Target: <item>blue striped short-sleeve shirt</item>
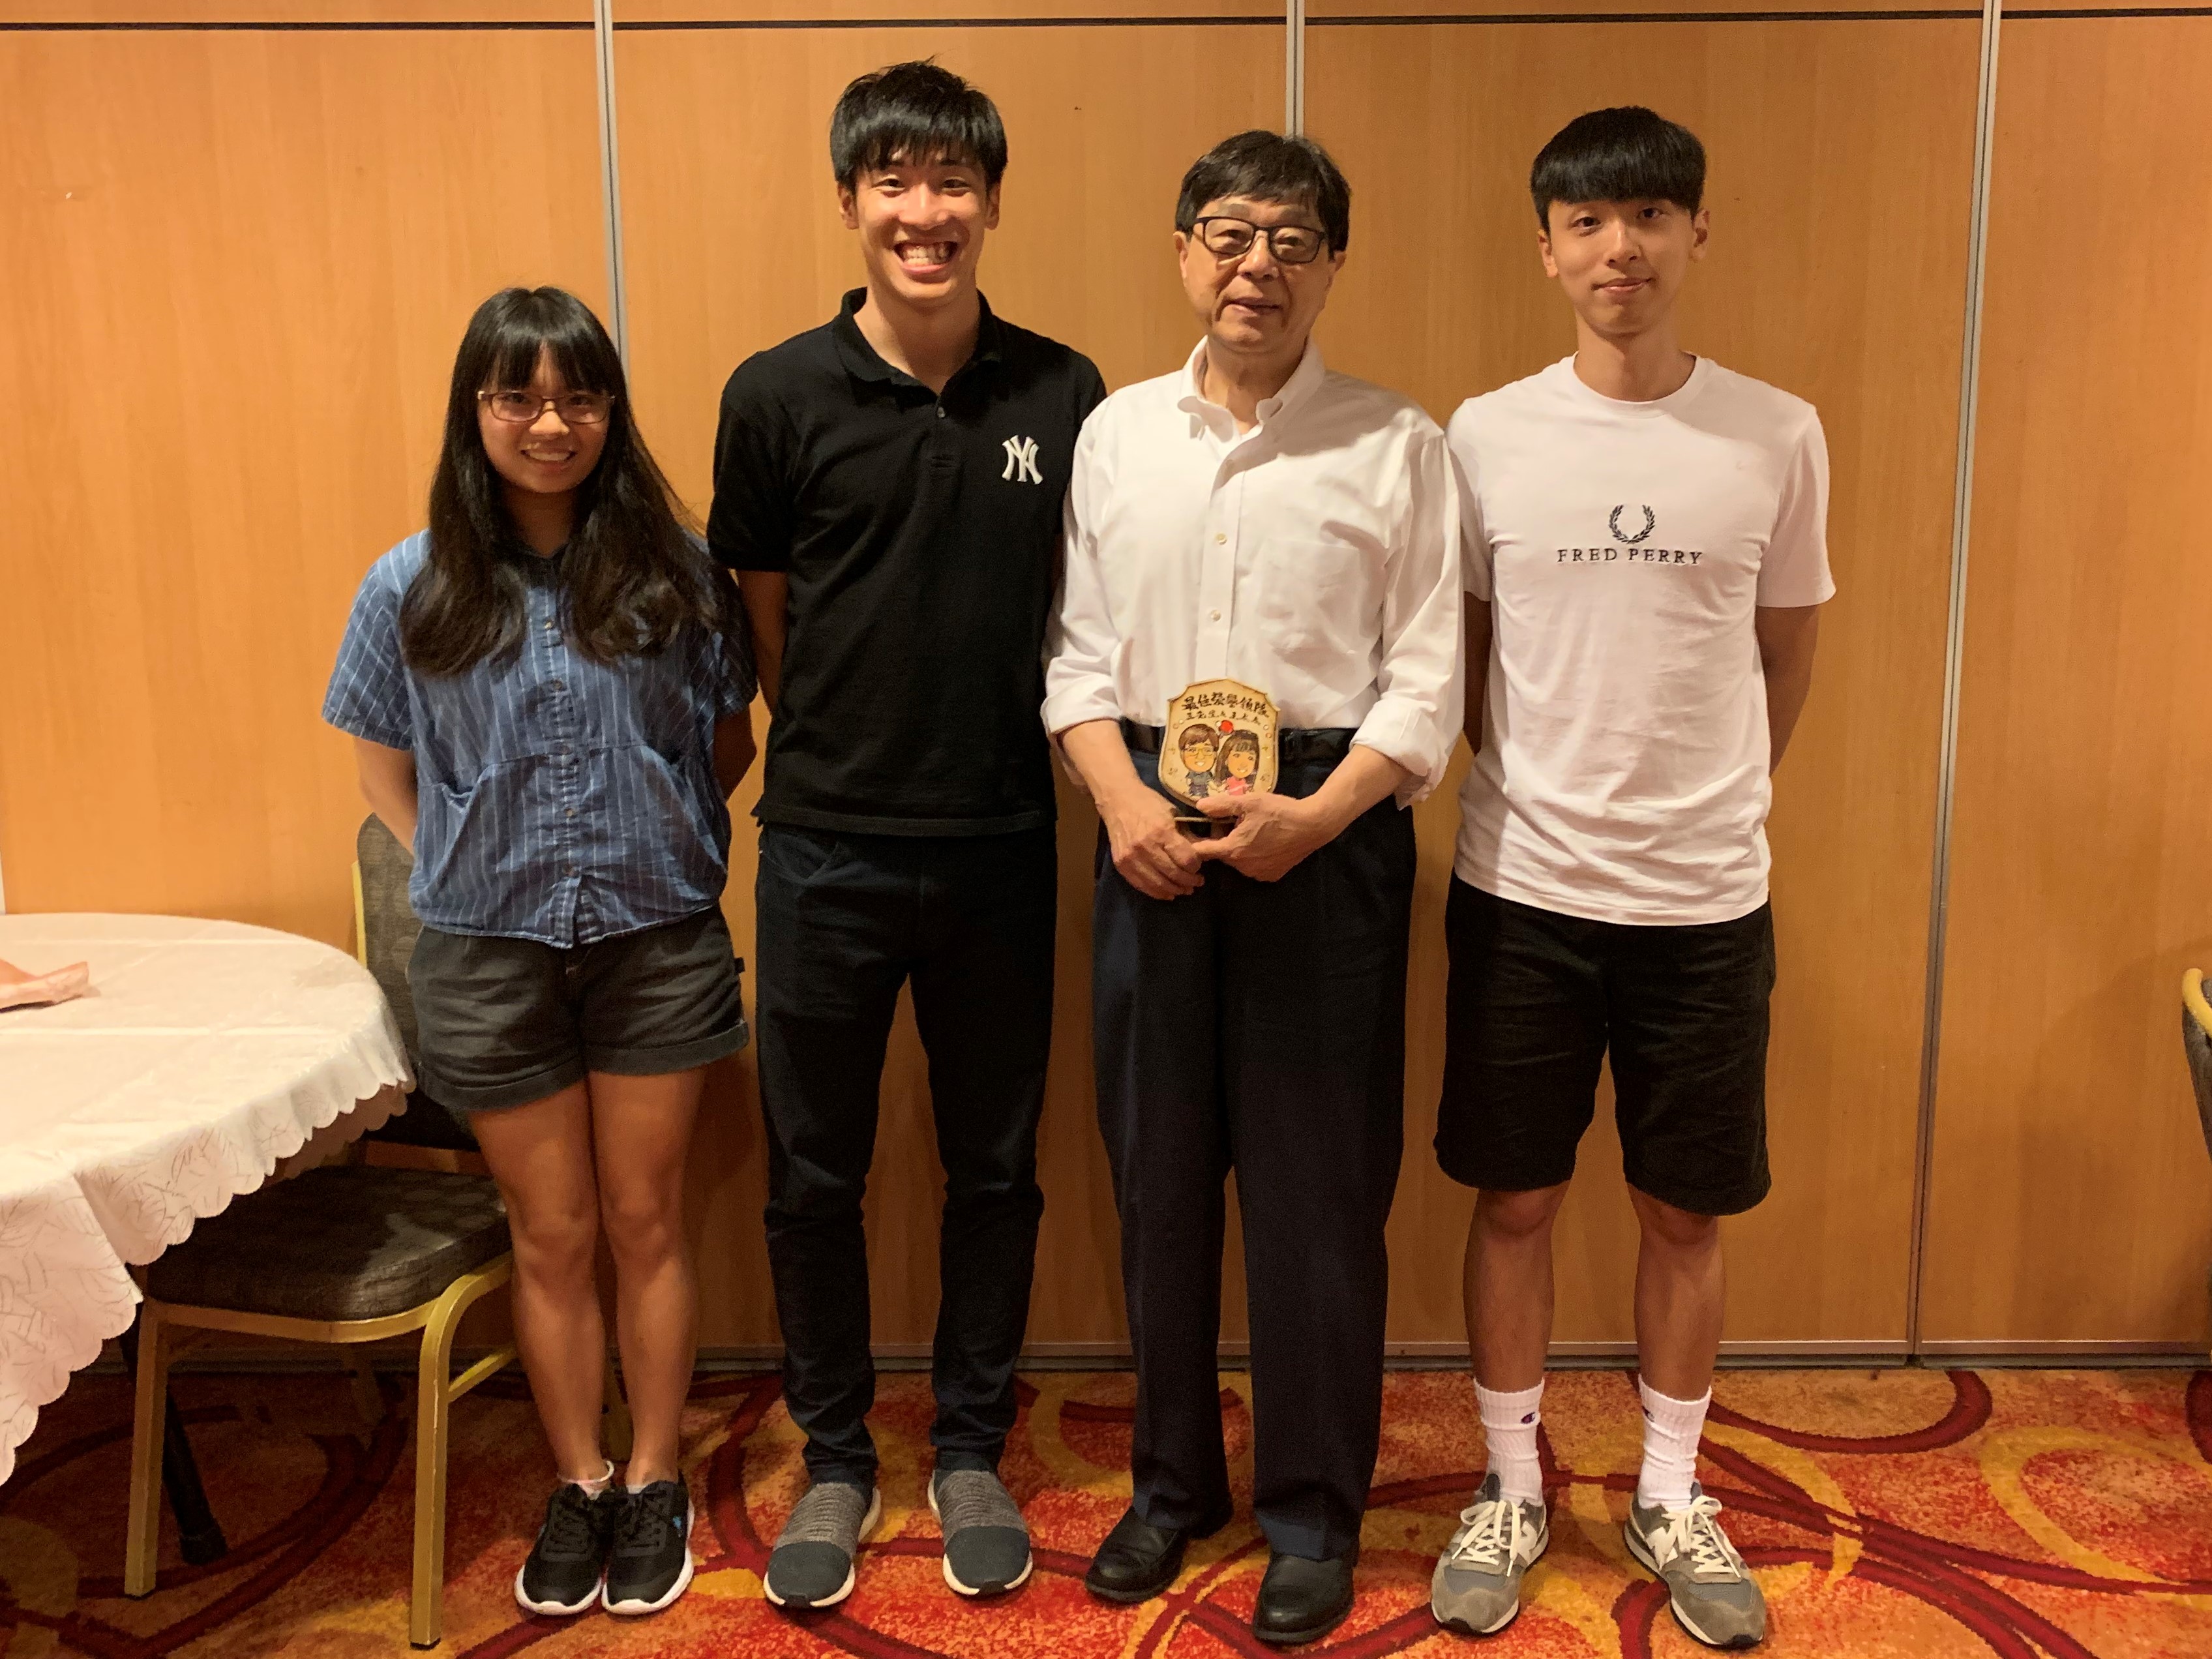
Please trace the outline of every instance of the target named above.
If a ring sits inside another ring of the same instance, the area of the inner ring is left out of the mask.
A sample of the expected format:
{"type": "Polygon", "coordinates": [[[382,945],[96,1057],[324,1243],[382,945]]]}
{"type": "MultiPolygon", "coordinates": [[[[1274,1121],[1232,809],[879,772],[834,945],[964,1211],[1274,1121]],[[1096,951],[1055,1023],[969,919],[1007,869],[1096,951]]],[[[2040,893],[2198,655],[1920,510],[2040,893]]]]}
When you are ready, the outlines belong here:
{"type": "Polygon", "coordinates": [[[428,535],[418,532],[385,554],[367,573],[356,599],[322,710],[325,720],[351,735],[414,753],[419,805],[410,901],[424,925],[447,933],[521,938],[568,948],[679,920],[716,905],[726,881],[731,819],[712,764],[713,732],[719,720],[746,708],[755,693],[755,670],[744,642],[688,627],[665,652],[599,665],[570,647],[563,633],[557,556],[526,562],[526,623],[521,647],[507,660],[486,659],[458,676],[422,677],[403,662],[398,630],[401,601],[428,557],[428,535]]]}

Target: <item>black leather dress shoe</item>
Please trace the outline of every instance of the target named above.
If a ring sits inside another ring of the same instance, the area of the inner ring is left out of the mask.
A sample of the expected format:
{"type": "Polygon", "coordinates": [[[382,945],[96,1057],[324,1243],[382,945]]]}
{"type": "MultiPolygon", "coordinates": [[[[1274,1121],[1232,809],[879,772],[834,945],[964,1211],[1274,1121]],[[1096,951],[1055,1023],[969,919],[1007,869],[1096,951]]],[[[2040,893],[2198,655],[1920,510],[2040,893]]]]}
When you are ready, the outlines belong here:
{"type": "Polygon", "coordinates": [[[1252,1620],[1253,1632],[1261,1640],[1282,1646],[1314,1641],[1334,1628],[1352,1609],[1354,1595],[1354,1570],[1358,1553],[1355,1550],[1334,1559],[1319,1561],[1273,1553],[1258,1594],[1252,1620]]]}
{"type": "Polygon", "coordinates": [[[1187,1542],[1210,1535],[1225,1523],[1227,1517],[1185,1529],[1162,1529],[1146,1523],[1132,1508],[1121,1517],[1100,1546],[1085,1577],[1085,1586],[1097,1597],[1119,1603],[1136,1603],[1152,1598],[1168,1589],[1182,1570],[1187,1542]]]}

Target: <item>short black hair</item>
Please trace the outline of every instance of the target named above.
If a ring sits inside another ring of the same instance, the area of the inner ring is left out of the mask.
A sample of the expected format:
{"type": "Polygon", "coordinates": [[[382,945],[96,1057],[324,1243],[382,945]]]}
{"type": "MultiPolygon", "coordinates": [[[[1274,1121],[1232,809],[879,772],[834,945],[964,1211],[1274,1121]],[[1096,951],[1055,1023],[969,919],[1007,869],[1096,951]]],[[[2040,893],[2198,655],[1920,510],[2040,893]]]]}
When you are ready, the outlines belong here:
{"type": "Polygon", "coordinates": [[[837,182],[846,189],[854,189],[860,172],[897,164],[971,163],[983,170],[987,189],[997,189],[1007,163],[1007,141],[999,112],[988,95],[932,60],[915,60],[892,65],[856,78],[843,90],[832,114],[830,134],[831,161],[837,182]]]}
{"type": "Polygon", "coordinates": [[[1183,177],[1176,216],[1176,229],[1189,234],[1204,207],[1216,200],[1237,196],[1305,206],[1318,216],[1331,252],[1342,252],[1349,244],[1350,187],[1327,150],[1310,137],[1255,129],[1225,138],[1194,162],[1183,177]]]}
{"type": "Polygon", "coordinates": [[[1549,230],[1548,209],[1553,202],[1591,202],[1656,199],[1671,202],[1694,214],[1701,205],[1707,164],[1704,147],[1693,133],[1646,107],[1633,106],[1600,110],[1580,115],[1554,135],[1540,151],[1531,168],[1530,190],[1540,225],[1549,230]]]}

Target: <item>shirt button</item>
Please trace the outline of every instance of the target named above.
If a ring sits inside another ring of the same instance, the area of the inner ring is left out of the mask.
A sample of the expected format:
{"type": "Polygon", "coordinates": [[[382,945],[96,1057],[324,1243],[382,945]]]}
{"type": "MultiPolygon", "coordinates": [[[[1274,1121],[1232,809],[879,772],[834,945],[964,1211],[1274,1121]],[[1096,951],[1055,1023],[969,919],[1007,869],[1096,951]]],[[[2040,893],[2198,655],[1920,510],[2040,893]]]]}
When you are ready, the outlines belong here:
{"type": "Polygon", "coordinates": [[[577,810],[572,807],[565,810],[565,818],[573,819],[577,817],[577,810]]]}
{"type": "Polygon", "coordinates": [[[942,419],[946,418],[946,411],[941,405],[937,410],[936,413],[939,419],[942,419]]]}
{"type": "Polygon", "coordinates": [[[550,689],[556,692],[564,690],[564,682],[557,678],[550,682],[550,689]]]}
{"type": "Polygon", "coordinates": [[[566,873],[572,877],[579,873],[577,866],[572,864],[567,866],[566,873]]]}
{"type": "Polygon", "coordinates": [[[544,623],[544,631],[556,631],[556,624],[555,621],[549,619],[544,623]]]}
{"type": "Polygon", "coordinates": [[[1209,611],[1209,621],[1218,622],[1221,618],[1221,612],[1217,609],[1209,611]]]}
{"type": "Polygon", "coordinates": [[[1225,533],[1217,532],[1213,538],[1217,544],[1224,544],[1227,539],[1225,533]]]}

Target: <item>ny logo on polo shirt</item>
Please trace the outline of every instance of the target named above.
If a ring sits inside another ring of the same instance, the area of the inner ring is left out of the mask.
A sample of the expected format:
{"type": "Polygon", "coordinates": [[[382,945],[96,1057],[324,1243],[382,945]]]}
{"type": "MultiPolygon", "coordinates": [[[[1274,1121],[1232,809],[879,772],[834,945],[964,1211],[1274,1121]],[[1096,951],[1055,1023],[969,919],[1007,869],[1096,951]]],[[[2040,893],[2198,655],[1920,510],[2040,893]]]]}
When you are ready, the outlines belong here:
{"type": "Polygon", "coordinates": [[[1015,436],[1003,441],[1007,463],[1001,474],[1002,479],[1020,483],[1024,482],[1041,484],[1043,481],[1036,464],[1037,441],[1034,438],[1015,436]]]}

